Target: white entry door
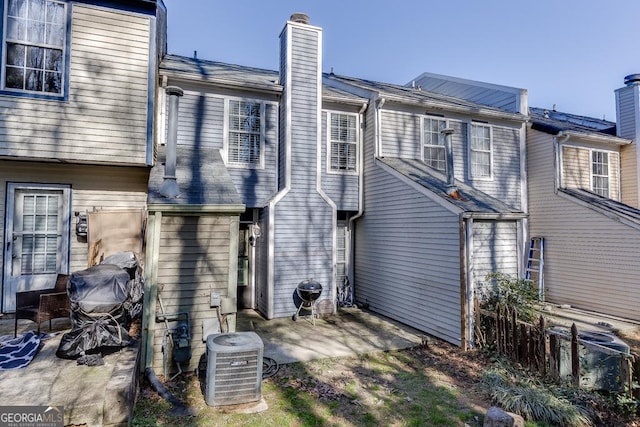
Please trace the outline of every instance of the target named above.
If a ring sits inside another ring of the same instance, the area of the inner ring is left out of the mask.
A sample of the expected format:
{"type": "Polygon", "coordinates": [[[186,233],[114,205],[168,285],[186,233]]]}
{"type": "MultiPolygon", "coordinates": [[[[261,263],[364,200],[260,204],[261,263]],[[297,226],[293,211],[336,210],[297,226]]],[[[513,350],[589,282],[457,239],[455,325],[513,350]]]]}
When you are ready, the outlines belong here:
{"type": "Polygon", "coordinates": [[[8,187],[5,217],[6,221],[5,229],[3,285],[3,312],[15,312],[15,293],[19,291],[42,289],[53,287],[57,273],[67,273],[69,268],[70,200],[70,190],[68,186],[35,185],[10,183],[8,187]]]}

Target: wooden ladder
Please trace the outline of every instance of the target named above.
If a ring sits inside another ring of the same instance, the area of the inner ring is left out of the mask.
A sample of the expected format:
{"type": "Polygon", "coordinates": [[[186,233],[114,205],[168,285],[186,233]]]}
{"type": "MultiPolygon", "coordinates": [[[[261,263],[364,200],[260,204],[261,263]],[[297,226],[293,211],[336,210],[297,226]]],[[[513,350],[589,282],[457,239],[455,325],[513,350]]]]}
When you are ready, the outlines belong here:
{"type": "Polygon", "coordinates": [[[544,301],[544,237],[531,237],[525,273],[525,280],[537,284],[538,290],[538,297],[540,301],[544,301]]]}

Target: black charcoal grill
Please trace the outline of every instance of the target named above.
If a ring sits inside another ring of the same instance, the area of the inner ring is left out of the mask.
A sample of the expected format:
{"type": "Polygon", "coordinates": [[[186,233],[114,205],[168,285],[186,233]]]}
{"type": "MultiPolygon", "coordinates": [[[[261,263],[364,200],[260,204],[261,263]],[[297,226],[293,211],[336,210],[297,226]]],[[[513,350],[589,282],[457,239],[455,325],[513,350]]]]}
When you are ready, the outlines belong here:
{"type": "Polygon", "coordinates": [[[292,321],[296,321],[299,315],[301,309],[310,310],[313,323],[315,327],[315,319],[317,315],[315,308],[316,303],[322,292],[322,285],[318,282],[311,279],[300,282],[297,286],[296,292],[301,301],[296,312],[292,317],[292,321]]]}

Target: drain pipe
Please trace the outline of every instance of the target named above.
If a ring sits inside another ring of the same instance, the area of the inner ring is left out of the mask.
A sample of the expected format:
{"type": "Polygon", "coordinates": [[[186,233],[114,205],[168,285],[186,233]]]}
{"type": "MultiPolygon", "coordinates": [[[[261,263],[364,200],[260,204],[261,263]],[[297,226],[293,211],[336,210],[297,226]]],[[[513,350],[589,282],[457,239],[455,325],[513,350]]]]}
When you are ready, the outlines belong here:
{"type": "Polygon", "coordinates": [[[177,159],[177,137],[178,119],[179,97],[183,96],[184,92],[181,88],[174,86],[169,86],[165,89],[169,99],[169,116],[168,131],[166,153],[164,181],[160,189],[160,194],[168,198],[176,198],[179,194],[179,190],[176,177],[177,159]]]}

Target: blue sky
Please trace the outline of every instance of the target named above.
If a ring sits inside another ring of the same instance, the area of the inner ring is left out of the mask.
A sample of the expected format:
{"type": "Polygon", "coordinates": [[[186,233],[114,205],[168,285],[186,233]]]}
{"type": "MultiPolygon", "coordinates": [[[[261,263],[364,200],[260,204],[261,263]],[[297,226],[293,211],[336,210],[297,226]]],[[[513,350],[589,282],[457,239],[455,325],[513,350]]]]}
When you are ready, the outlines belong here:
{"type": "Polygon", "coordinates": [[[323,28],[323,70],[345,75],[404,85],[424,71],[528,89],[530,106],[550,108],[555,104],[558,110],[615,121],[615,90],[623,85],[624,76],[640,72],[640,2],[636,0],[447,0],[437,1],[415,0],[314,0],[297,1],[289,0],[164,0],[168,13],[168,49],[170,53],[192,57],[195,50],[199,58],[275,70],[278,66],[278,37],[287,19],[296,11],[309,14],[311,24],[323,28]]]}

